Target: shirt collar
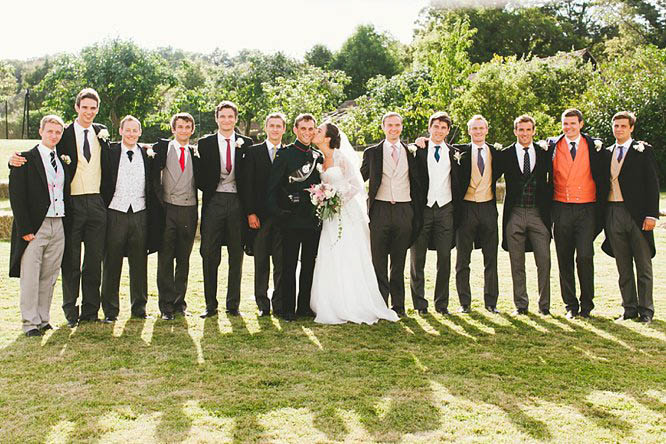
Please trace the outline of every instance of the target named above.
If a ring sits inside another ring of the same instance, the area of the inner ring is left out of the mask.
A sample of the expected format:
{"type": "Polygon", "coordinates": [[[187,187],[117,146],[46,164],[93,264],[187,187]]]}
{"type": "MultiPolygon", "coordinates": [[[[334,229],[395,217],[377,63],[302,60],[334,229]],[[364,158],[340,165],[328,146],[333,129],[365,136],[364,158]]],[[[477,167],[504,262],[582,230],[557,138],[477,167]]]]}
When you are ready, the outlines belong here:
{"type": "Polygon", "coordinates": [[[189,148],[190,146],[189,144],[183,145],[185,146],[182,145],[181,144],[174,139],[170,141],[169,146],[171,147],[179,153],[177,154],[180,154],[180,150],[181,146],[182,146],[185,148],[189,148]]]}
{"type": "Polygon", "coordinates": [[[433,150],[435,146],[440,146],[440,149],[444,148],[448,148],[447,147],[445,140],[440,143],[436,143],[431,140],[429,142],[429,148],[433,148],[433,150]]]}
{"type": "Polygon", "coordinates": [[[267,146],[268,149],[271,150],[275,148],[279,148],[281,147],[281,143],[277,145],[273,145],[268,138],[267,140],[266,138],[265,142],[267,146]]]}
{"type": "Polygon", "coordinates": [[[484,149],[486,147],[486,143],[485,143],[482,145],[478,145],[473,142],[472,143],[472,148],[480,149],[478,148],[484,149]]]}
{"type": "Polygon", "coordinates": [[[571,146],[571,143],[576,143],[577,148],[579,145],[580,147],[580,142],[581,136],[579,135],[576,139],[572,140],[569,140],[565,135],[565,141],[569,144],[567,145],[571,146]]]}
{"type": "MultiPolygon", "coordinates": [[[[219,129],[217,133],[218,139],[218,141],[221,147],[224,146],[226,149],[226,141],[227,137],[226,137],[219,132],[219,129]],[[221,144],[224,142],[224,145],[221,144]]],[[[235,145],[236,135],[234,131],[229,138],[231,147],[235,147],[235,145]]]]}
{"type": "Polygon", "coordinates": [[[130,151],[136,152],[138,147],[138,145],[135,145],[135,146],[131,148],[127,147],[124,143],[121,142],[121,148],[123,153],[127,153],[125,152],[130,151]]]}
{"type": "Polygon", "coordinates": [[[84,128],[83,126],[79,124],[78,119],[75,119],[74,122],[74,128],[76,133],[83,134],[83,131],[87,129],[91,131],[89,133],[90,136],[91,132],[94,134],[94,129],[92,123],[89,128],[84,128]]]}
{"type": "Polygon", "coordinates": [[[38,149],[43,157],[50,157],[51,153],[53,152],[55,153],[56,152],[55,148],[52,150],[47,147],[41,143],[39,143],[38,148],[38,149]]]}
{"type": "Polygon", "coordinates": [[[533,143],[532,143],[528,146],[524,146],[522,145],[518,142],[516,142],[516,147],[520,150],[524,150],[526,148],[531,149],[529,150],[533,149],[533,143]]]}
{"type": "Polygon", "coordinates": [[[618,144],[616,140],[616,146],[618,147],[622,146],[625,149],[629,148],[633,142],[633,139],[630,137],[626,142],[622,144],[618,144]]]}

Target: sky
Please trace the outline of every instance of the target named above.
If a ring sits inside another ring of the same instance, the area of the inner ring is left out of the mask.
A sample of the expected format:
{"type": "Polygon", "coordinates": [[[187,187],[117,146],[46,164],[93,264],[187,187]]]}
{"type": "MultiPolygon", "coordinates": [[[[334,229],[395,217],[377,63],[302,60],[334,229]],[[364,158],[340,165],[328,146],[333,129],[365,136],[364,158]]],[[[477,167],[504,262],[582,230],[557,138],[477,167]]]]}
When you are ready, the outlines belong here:
{"type": "Polygon", "coordinates": [[[336,51],[359,24],[373,24],[379,32],[387,31],[403,43],[409,43],[420,10],[429,4],[429,0],[227,0],[210,1],[192,0],[169,1],[116,0],[108,2],[69,0],[63,2],[29,0],[24,3],[13,0],[2,6],[3,17],[0,21],[0,59],[28,59],[65,52],[74,53],[87,46],[107,38],[131,39],[140,46],[150,49],[168,46],[189,51],[207,53],[218,47],[233,56],[241,49],[256,49],[269,53],[281,51],[293,57],[300,57],[315,44],[321,43],[336,51]]]}

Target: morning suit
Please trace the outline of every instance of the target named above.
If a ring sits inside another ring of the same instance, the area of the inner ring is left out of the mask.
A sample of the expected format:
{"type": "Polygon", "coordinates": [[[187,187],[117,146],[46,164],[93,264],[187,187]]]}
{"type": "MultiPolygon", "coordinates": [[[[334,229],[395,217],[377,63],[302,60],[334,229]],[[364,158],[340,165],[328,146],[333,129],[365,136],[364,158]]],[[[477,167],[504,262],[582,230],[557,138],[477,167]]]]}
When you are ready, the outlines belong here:
{"type": "Polygon", "coordinates": [[[50,150],[40,144],[29,151],[20,154],[28,161],[23,167],[10,169],[9,188],[10,200],[13,216],[10,258],[10,277],[20,277],[20,308],[25,332],[46,326],[50,319],[50,307],[55,284],[62,261],[65,242],[64,218],[70,204],[69,189],[70,176],[68,171],[56,154],[56,150],[50,150]],[[28,234],[34,234],[35,238],[29,242],[22,238],[28,234]]]}
{"type": "Polygon", "coordinates": [[[603,168],[608,171],[608,189],[605,231],[606,238],[602,245],[603,251],[615,258],[619,276],[619,284],[625,318],[632,318],[640,315],[650,319],[654,316],[652,259],[656,251],[653,231],[641,230],[646,217],[659,218],[659,183],[654,150],[650,145],[630,139],[622,145],[622,154],[617,143],[602,152],[603,168]],[[636,277],[634,277],[634,263],[636,267],[636,277]]]}
{"type": "Polygon", "coordinates": [[[529,303],[526,286],[525,253],[533,251],[537,267],[539,300],[539,309],[543,312],[550,312],[550,240],[552,189],[548,179],[551,164],[548,151],[535,144],[527,147],[515,143],[498,153],[506,185],[502,224],[502,248],[509,252],[513,285],[514,304],[518,310],[527,310],[529,303]]]}
{"type": "Polygon", "coordinates": [[[247,222],[243,208],[243,177],[244,159],[249,148],[252,144],[252,140],[237,133],[232,134],[228,140],[218,132],[199,139],[198,148],[200,156],[200,174],[197,185],[203,193],[203,200],[201,222],[201,243],[200,252],[203,261],[204,291],[207,312],[214,312],[218,309],[217,290],[218,267],[221,261],[221,247],[226,244],[228,256],[228,271],[226,305],[228,311],[237,311],[240,304],[240,289],[243,255],[243,242],[247,229],[247,222]],[[232,161],[229,166],[228,159],[232,161]]]}
{"type": "Polygon", "coordinates": [[[176,312],[185,312],[187,305],[185,299],[187,290],[189,270],[189,261],[193,246],[197,227],[198,215],[198,203],[196,183],[200,167],[198,150],[189,145],[181,147],[175,140],[160,139],[153,147],[156,153],[151,171],[151,179],[155,197],[159,205],[154,206],[154,218],[150,222],[150,231],[156,232],[158,257],[157,279],[160,313],[165,314],[172,314],[176,312]]]}
{"type": "Polygon", "coordinates": [[[280,300],[273,304],[275,314],[289,318],[296,314],[300,316],[315,316],[310,307],[311,290],[315,261],[318,249],[320,232],[320,222],[317,217],[307,189],[311,186],[321,182],[317,165],[323,164],[323,153],[296,140],[294,143],[280,150],[275,158],[268,182],[267,210],[269,215],[274,218],[279,227],[282,239],[282,267],[281,280],[279,288],[280,300]],[[296,298],[296,270],[300,252],[300,270],[298,288],[298,298],[296,298]]]}
{"type": "Polygon", "coordinates": [[[573,155],[568,141],[564,135],[549,141],[549,153],[552,163],[553,202],[552,211],[553,233],[558,261],[561,292],[567,311],[576,316],[579,312],[587,316],[594,307],[594,269],[593,258],[594,254],[593,241],[602,229],[605,204],[607,196],[607,185],[604,181],[605,174],[603,170],[600,141],[596,141],[586,134],[581,134],[573,155]],[[580,301],[576,296],[574,266],[574,252],[576,256],[575,261],[581,290],[580,301]]]}
{"type": "Polygon", "coordinates": [[[460,210],[456,212],[457,221],[456,242],[457,255],[456,268],[456,286],[461,306],[469,307],[471,303],[470,272],[470,259],[473,248],[481,248],[484,260],[484,303],[486,307],[496,307],[498,296],[497,252],[498,242],[496,195],[496,181],[501,175],[501,167],[497,150],[486,142],[483,147],[486,157],[483,163],[483,173],[481,173],[478,160],[478,148],[469,143],[461,145],[454,145],[458,154],[453,154],[459,158],[459,185],[463,196],[461,201],[460,210]]]}
{"type": "Polygon", "coordinates": [[[420,204],[423,209],[423,227],[416,241],[410,248],[410,285],[414,310],[426,310],[429,304],[425,298],[425,286],[424,269],[427,249],[437,250],[437,268],[434,295],[435,310],[442,311],[448,309],[449,297],[449,283],[451,263],[451,250],[455,244],[455,235],[456,227],[454,213],[459,203],[460,195],[458,172],[458,165],[453,156],[456,149],[444,142],[436,144],[430,140],[427,148],[416,150],[416,161],[422,185],[422,196],[420,204]]]}
{"type": "Polygon", "coordinates": [[[112,143],[109,148],[109,170],[102,184],[102,195],[107,207],[107,229],[102,282],[102,308],[107,319],[116,320],[119,313],[119,288],[124,256],[128,257],[130,288],[131,313],[133,317],[145,317],[146,313],[145,309],[147,301],[147,256],[149,251],[154,251],[155,246],[148,243],[148,222],[151,218],[153,201],[150,177],[151,165],[153,158],[149,156],[147,150],[137,145],[133,148],[131,157],[122,143],[112,143]]]}
{"type": "Polygon", "coordinates": [[[106,207],[102,198],[100,188],[108,170],[108,131],[104,125],[94,123],[87,130],[75,122],[66,127],[56,149],[59,157],[64,155],[69,157],[70,163],[65,165],[71,179],[71,205],[69,209],[65,250],[62,265],[63,311],[68,322],[73,323],[79,320],[97,320],[100,306],[101,267],[104,251],[107,218],[106,207]],[[76,303],[81,288],[81,311],[76,303]],[[81,266],[81,245],[83,241],[84,247],[83,263],[81,266]]]}
{"type": "Polygon", "coordinates": [[[277,153],[281,147],[273,145],[266,141],[260,144],[254,145],[249,149],[244,170],[245,177],[244,190],[246,206],[245,210],[246,216],[254,214],[260,221],[260,229],[250,229],[254,234],[252,249],[254,257],[254,290],[256,303],[259,310],[266,312],[270,311],[272,299],[274,311],[282,306],[279,289],[281,280],[282,268],[282,236],[275,217],[270,216],[267,207],[268,182],[277,153]],[[270,263],[271,257],[273,262],[273,292],[271,300],[267,297],[270,269],[270,263]]]}
{"type": "Polygon", "coordinates": [[[383,141],[364,150],[361,171],[363,179],[369,181],[368,206],[372,259],[380,291],[388,306],[391,295],[391,308],[398,313],[404,313],[404,268],[407,250],[416,240],[423,225],[423,206],[417,161],[404,143],[398,141],[395,151],[387,141],[383,141]],[[390,277],[387,271],[390,258],[390,277]],[[398,160],[396,164],[393,152],[398,160]]]}

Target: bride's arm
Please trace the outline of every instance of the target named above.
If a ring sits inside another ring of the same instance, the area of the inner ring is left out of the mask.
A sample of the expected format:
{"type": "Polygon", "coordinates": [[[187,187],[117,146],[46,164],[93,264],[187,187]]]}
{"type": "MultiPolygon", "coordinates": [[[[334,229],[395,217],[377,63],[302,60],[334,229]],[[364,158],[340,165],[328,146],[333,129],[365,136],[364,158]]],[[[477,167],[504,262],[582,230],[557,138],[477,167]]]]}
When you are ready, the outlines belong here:
{"type": "Polygon", "coordinates": [[[353,198],[362,188],[365,185],[360,181],[362,180],[359,174],[355,174],[355,170],[342,153],[337,153],[340,155],[336,156],[339,160],[340,165],[345,181],[342,189],[339,191],[344,202],[346,202],[353,198]]]}

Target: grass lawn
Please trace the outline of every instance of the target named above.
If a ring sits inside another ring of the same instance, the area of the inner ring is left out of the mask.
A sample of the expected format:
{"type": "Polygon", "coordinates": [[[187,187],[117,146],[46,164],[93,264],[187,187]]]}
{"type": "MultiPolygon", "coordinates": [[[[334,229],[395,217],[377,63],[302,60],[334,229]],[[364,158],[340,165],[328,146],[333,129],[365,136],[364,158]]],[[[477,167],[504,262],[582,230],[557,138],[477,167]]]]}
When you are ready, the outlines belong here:
{"type": "Polygon", "coordinates": [[[34,140],[0,139],[0,181],[6,181],[9,176],[9,171],[7,164],[9,157],[15,152],[28,150],[35,146],[40,140],[34,140]]]}
{"type": "MultiPolygon", "coordinates": [[[[557,280],[552,278],[553,317],[513,317],[508,254],[500,251],[500,315],[486,313],[481,304],[481,255],[473,253],[473,314],[444,317],[434,313],[421,317],[413,314],[399,323],[382,322],[377,325],[320,326],[308,321],[285,324],[275,319],[257,318],[252,293],[253,259],[244,259],[241,318],[218,317],[204,321],[194,315],[171,322],[129,320],[127,268],[123,276],[121,319],[114,325],[82,325],[73,330],[66,328],[60,307],[62,289],[58,281],[52,309],[53,323],[62,327],[37,340],[21,334],[18,304],[18,280],[7,278],[9,243],[0,242],[0,404],[0,442],[138,441],[147,442],[264,442],[398,441],[415,442],[456,441],[663,442],[666,437],[666,280],[664,276],[666,239],[663,228],[657,232],[659,254],[654,261],[656,318],[650,326],[610,319],[621,311],[614,262],[600,252],[596,257],[596,307],[593,320],[565,320],[557,280]]],[[[193,253],[188,300],[192,314],[204,309],[201,263],[197,244],[193,253]]],[[[149,313],[158,314],[155,278],[156,256],[149,257],[149,313]]],[[[528,271],[532,310],[536,310],[536,273],[530,258],[528,271]]],[[[431,300],[435,257],[428,256],[428,293],[431,300]]],[[[457,297],[452,284],[451,309],[458,309],[457,297]]],[[[226,278],[221,278],[219,296],[223,302],[226,278]]],[[[552,275],[558,276],[555,262],[552,275]]]]}

